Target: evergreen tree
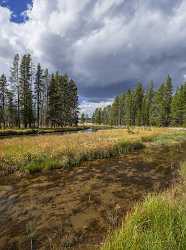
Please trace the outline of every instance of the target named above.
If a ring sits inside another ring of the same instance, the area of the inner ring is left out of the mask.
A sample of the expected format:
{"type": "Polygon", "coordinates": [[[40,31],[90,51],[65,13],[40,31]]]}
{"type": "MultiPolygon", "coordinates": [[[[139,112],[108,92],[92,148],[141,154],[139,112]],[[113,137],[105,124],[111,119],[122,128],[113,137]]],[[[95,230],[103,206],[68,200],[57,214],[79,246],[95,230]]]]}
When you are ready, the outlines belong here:
{"type": "Polygon", "coordinates": [[[85,114],[83,113],[82,112],[81,117],[80,119],[82,124],[86,123],[85,122],[85,114]]]}
{"type": "Polygon", "coordinates": [[[6,126],[6,114],[5,110],[6,100],[8,90],[7,87],[7,80],[5,75],[3,73],[0,78],[0,127],[1,127],[3,123],[3,128],[7,127],[6,126]]]}
{"type": "Polygon", "coordinates": [[[148,125],[146,126],[152,125],[153,121],[153,109],[154,97],[153,82],[151,81],[148,85],[148,86],[147,90],[143,99],[143,104],[142,108],[143,118],[143,125],[148,125]]]}
{"type": "Polygon", "coordinates": [[[7,107],[6,111],[7,117],[7,121],[8,127],[12,127],[10,128],[16,127],[17,123],[17,107],[14,100],[14,94],[9,90],[7,93],[7,107]]]}
{"type": "MultiPolygon", "coordinates": [[[[20,129],[21,123],[20,106],[20,89],[19,72],[19,63],[20,59],[19,54],[16,54],[13,61],[13,64],[10,71],[10,79],[12,86],[12,88],[15,93],[15,101],[17,108],[16,106],[17,112],[17,124],[20,129]]],[[[12,98],[14,98],[13,95],[12,98]]]]}
{"type": "Polygon", "coordinates": [[[95,114],[95,112],[93,112],[92,116],[92,120],[91,118],[93,124],[96,123],[95,114]]]}
{"type": "Polygon", "coordinates": [[[49,98],[49,119],[53,125],[54,126],[70,126],[77,125],[78,121],[78,116],[79,112],[78,107],[78,96],[76,83],[72,80],[69,80],[68,76],[66,75],[60,75],[58,72],[54,75],[52,75],[49,85],[49,90],[48,94],[49,98]]]}
{"type": "Polygon", "coordinates": [[[107,124],[111,125],[111,114],[110,116],[111,112],[111,105],[108,106],[103,108],[102,113],[102,123],[106,125],[107,124]]]}
{"type": "Polygon", "coordinates": [[[38,63],[37,68],[35,79],[34,85],[36,104],[36,115],[37,125],[38,129],[40,127],[41,119],[42,110],[43,98],[44,90],[43,75],[43,71],[40,64],[39,65],[38,63]]]}
{"type": "Polygon", "coordinates": [[[71,79],[69,82],[68,89],[68,94],[66,98],[67,98],[68,102],[67,106],[68,106],[70,110],[69,111],[68,115],[69,119],[68,125],[72,126],[73,125],[77,125],[78,123],[79,106],[78,99],[78,92],[77,87],[75,82],[71,79]]]}
{"type": "Polygon", "coordinates": [[[93,113],[92,120],[95,123],[104,124],[131,126],[140,125],[149,126],[151,125],[156,126],[170,126],[170,124],[183,126],[186,122],[186,83],[176,90],[178,91],[173,96],[172,89],[172,78],[168,75],[164,83],[160,85],[160,86],[156,92],[153,88],[153,82],[151,81],[148,86],[146,92],[141,83],[137,83],[137,84],[134,90],[129,90],[116,97],[111,105],[102,109],[98,109],[93,113]]]}
{"type": "Polygon", "coordinates": [[[61,98],[60,100],[59,107],[61,111],[60,112],[59,119],[64,126],[68,125],[69,122],[71,118],[70,117],[71,112],[70,111],[70,106],[67,104],[70,103],[69,97],[70,97],[69,80],[69,78],[67,74],[63,75],[65,76],[60,76],[60,86],[59,84],[60,90],[60,94],[61,98]]]}
{"type": "Polygon", "coordinates": [[[135,124],[135,120],[134,105],[134,96],[131,90],[130,89],[127,91],[126,98],[126,110],[125,114],[126,113],[125,117],[126,125],[129,126],[130,126],[135,124]]]}
{"type": "Polygon", "coordinates": [[[95,123],[97,124],[101,124],[102,122],[102,112],[101,108],[97,108],[95,111],[95,116],[94,114],[95,118],[95,123]]]}
{"type": "Polygon", "coordinates": [[[49,87],[50,77],[48,69],[45,69],[43,73],[43,96],[42,100],[41,115],[41,120],[42,120],[41,124],[45,126],[48,126],[48,119],[47,119],[49,103],[49,87]]]}
{"type": "Polygon", "coordinates": [[[28,55],[24,55],[21,61],[20,68],[20,107],[22,119],[23,123],[25,128],[29,127],[27,126],[31,127],[33,122],[32,95],[32,89],[31,80],[32,76],[31,71],[31,57],[28,53],[28,55]]]}
{"type": "Polygon", "coordinates": [[[78,100],[78,92],[76,83],[66,75],[62,75],[57,72],[51,77],[47,68],[44,72],[39,62],[36,69],[29,54],[25,54],[21,59],[18,54],[14,58],[10,73],[10,83],[7,83],[6,76],[3,74],[0,78],[0,126],[6,127],[9,126],[15,126],[19,127],[24,126],[25,128],[35,126],[35,120],[36,118],[37,127],[42,127],[51,125],[54,126],[73,126],[78,124],[79,105],[78,100]]]}
{"type": "Polygon", "coordinates": [[[156,110],[157,114],[157,125],[160,126],[164,126],[166,127],[170,125],[171,119],[171,111],[172,93],[172,81],[169,75],[166,80],[159,88],[156,94],[156,100],[155,100],[157,108],[156,110]]]}
{"type": "Polygon", "coordinates": [[[172,125],[179,126],[186,125],[186,83],[177,88],[177,90],[174,96],[173,96],[171,108],[172,114],[171,112],[172,125]]]}
{"type": "Polygon", "coordinates": [[[48,119],[51,124],[52,127],[55,126],[58,118],[57,115],[58,115],[57,111],[58,107],[58,101],[59,97],[58,92],[58,83],[54,74],[52,74],[51,79],[49,83],[48,100],[49,100],[48,113],[48,119]]]}
{"type": "Polygon", "coordinates": [[[141,83],[137,83],[136,90],[135,88],[134,95],[134,105],[133,114],[134,116],[133,121],[134,119],[133,124],[134,125],[138,125],[138,126],[142,125],[142,109],[143,103],[144,91],[143,87],[141,83]]]}
{"type": "Polygon", "coordinates": [[[121,109],[120,96],[117,96],[114,101],[112,105],[111,114],[112,125],[116,125],[117,126],[121,125],[121,109]]]}
{"type": "Polygon", "coordinates": [[[171,122],[171,111],[172,95],[172,80],[170,76],[168,74],[168,76],[164,84],[165,85],[164,89],[165,88],[164,98],[165,112],[164,126],[169,126],[171,122]]]}

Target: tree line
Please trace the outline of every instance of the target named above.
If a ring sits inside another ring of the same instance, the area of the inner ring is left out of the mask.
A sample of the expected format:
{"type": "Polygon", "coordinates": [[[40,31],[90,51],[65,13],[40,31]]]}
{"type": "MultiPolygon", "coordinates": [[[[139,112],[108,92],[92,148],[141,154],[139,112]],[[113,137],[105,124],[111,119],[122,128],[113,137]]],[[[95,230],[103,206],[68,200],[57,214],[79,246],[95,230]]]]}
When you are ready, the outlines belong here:
{"type": "Polygon", "coordinates": [[[142,84],[138,82],[133,90],[129,89],[120,95],[115,98],[112,104],[106,107],[102,108],[97,108],[92,116],[92,122],[99,124],[106,124],[118,126],[161,126],[165,127],[170,126],[186,126],[186,83],[184,83],[178,87],[175,93],[173,93],[173,89],[172,80],[169,74],[166,79],[160,86],[157,90],[154,89],[152,80],[148,85],[147,89],[145,90],[142,84]]]}
{"type": "Polygon", "coordinates": [[[16,53],[10,71],[10,78],[3,74],[0,77],[0,128],[11,128],[16,127],[20,128],[22,127],[27,128],[38,127],[36,128],[45,127],[54,127],[73,126],[78,124],[78,90],[75,81],[69,78],[67,74],[63,75],[58,72],[50,74],[48,70],[43,68],[39,62],[35,67],[30,54],[26,54],[21,57],[16,53]]]}

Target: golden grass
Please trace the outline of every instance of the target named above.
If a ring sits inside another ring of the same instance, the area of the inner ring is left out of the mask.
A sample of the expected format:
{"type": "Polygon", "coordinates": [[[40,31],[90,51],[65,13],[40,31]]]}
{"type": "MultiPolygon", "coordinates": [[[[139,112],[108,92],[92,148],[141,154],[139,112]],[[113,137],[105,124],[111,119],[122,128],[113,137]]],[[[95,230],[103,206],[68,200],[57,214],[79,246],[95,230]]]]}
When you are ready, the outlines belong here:
{"type": "Polygon", "coordinates": [[[125,129],[102,130],[92,133],[84,133],[80,132],[75,134],[55,135],[32,136],[26,137],[14,138],[10,138],[4,139],[0,141],[0,165],[4,164],[5,165],[17,166],[26,164],[31,161],[40,159],[45,160],[45,159],[52,160],[61,160],[56,165],[67,165],[64,163],[73,158],[78,164],[83,158],[89,159],[102,158],[106,158],[93,155],[97,152],[101,152],[107,154],[107,152],[111,152],[114,146],[116,146],[120,143],[128,143],[142,142],[143,139],[160,135],[169,131],[165,128],[154,128],[150,129],[136,128],[132,132],[125,129]]]}

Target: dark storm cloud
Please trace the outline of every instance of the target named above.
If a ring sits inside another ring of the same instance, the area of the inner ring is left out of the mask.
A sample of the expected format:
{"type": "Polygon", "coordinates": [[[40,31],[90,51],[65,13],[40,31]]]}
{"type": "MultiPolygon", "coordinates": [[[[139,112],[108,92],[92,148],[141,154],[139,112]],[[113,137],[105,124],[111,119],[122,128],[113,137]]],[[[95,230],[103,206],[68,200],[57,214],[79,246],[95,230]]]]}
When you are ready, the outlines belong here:
{"type": "Polygon", "coordinates": [[[131,80],[127,80],[120,83],[111,83],[110,85],[102,86],[95,86],[83,87],[85,86],[80,87],[80,93],[84,96],[88,97],[88,99],[92,102],[96,102],[103,101],[105,97],[107,99],[112,98],[122,92],[126,91],[126,89],[132,88],[134,87],[137,80],[135,79],[131,80]]]}

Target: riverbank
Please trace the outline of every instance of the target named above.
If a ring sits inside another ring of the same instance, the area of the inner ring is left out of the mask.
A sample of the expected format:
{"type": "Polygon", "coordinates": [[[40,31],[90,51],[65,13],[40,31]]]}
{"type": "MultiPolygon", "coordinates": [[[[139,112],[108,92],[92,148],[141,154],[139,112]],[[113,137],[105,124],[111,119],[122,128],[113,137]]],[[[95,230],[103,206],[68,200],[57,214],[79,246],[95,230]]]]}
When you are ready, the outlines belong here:
{"type": "Polygon", "coordinates": [[[63,168],[68,169],[75,166],[79,166],[82,162],[91,160],[109,158],[139,149],[144,147],[147,142],[151,142],[157,143],[157,139],[161,142],[169,143],[178,142],[186,138],[186,131],[176,131],[165,128],[137,128],[132,130],[122,129],[102,130],[92,133],[62,134],[64,135],[52,135],[48,136],[46,135],[34,137],[26,137],[6,139],[2,140],[0,146],[0,176],[8,175],[18,171],[20,175],[22,174],[33,173],[44,170],[49,170],[59,168],[63,168]]]}
{"type": "Polygon", "coordinates": [[[120,229],[116,231],[109,236],[101,250],[150,250],[148,249],[157,250],[164,250],[168,249],[177,250],[182,250],[186,249],[186,162],[181,164],[181,168],[179,172],[179,180],[175,185],[165,192],[161,194],[156,194],[148,196],[145,200],[134,207],[128,214],[124,220],[122,225],[120,229]]]}
{"type": "Polygon", "coordinates": [[[70,127],[52,128],[40,128],[22,129],[23,128],[17,129],[0,129],[0,139],[4,138],[8,138],[11,137],[11,138],[19,136],[24,136],[49,134],[61,133],[76,132],[86,130],[84,131],[89,130],[93,132],[99,130],[118,129],[118,127],[115,127],[107,125],[103,125],[85,124],[81,124],[76,127],[70,127]]]}
{"type": "Polygon", "coordinates": [[[74,132],[88,129],[91,127],[85,126],[80,126],[76,127],[72,127],[56,128],[55,129],[51,128],[42,128],[36,129],[38,128],[30,129],[0,129],[0,139],[6,137],[20,136],[33,135],[50,134],[57,133],[74,132]]]}

